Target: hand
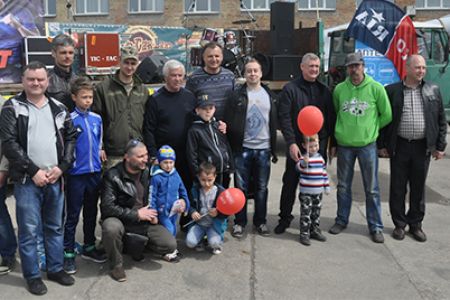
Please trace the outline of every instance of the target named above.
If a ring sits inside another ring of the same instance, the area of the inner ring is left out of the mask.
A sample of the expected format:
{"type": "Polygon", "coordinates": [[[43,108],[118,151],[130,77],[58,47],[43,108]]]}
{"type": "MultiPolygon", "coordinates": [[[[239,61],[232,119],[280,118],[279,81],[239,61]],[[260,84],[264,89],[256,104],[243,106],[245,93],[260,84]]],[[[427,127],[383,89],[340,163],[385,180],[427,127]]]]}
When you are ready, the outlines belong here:
{"type": "Polygon", "coordinates": [[[308,164],[309,163],[309,159],[310,159],[308,155],[304,155],[302,158],[305,163],[308,164]]]}
{"type": "Polygon", "coordinates": [[[224,134],[226,134],[227,128],[227,124],[224,122],[219,120],[218,123],[218,127],[219,131],[223,133],[224,134]]]}
{"type": "Polygon", "coordinates": [[[444,151],[440,151],[437,150],[433,151],[432,156],[435,160],[437,160],[441,159],[445,156],[445,152],[444,151]]]}
{"type": "Polygon", "coordinates": [[[195,221],[197,221],[201,219],[201,215],[196,211],[191,214],[191,218],[195,221]]]}
{"type": "Polygon", "coordinates": [[[208,213],[210,216],[214,218],[215,217],[218,215],[218,212],[216,208],[211,208],[208,213]]]}
{"type": "Polygon", "coordinates": [[[47,175],[45,170],[40,169],[32,178],[33,181],[36,186],[41,187],[42,187],[48,184],[49,183],[47,175]]]}
{"type": "Polygon", "coordinates": [[[178,213],[182,213],[184,212],[186,208],[186,204],[184,200],[185,199],[180,199],[176,200],[179,201],[180,205],[180,207],[178,209],[178,213]]]}
{"type": "Polygon", "coordinates": [[[157,211],[153,209],[151,209],[147,207],[143,207],[139,209],[138,210],[138,214],[139,220],[144,221],[148,221],[152,223],[152,224],[156,224],[154,223],[153,223],[156,218],[157,221],[157,211]]]}
{"type": "Polygon", "coordinates": [[[294,143],[289,146],[289,152],[291,159],[297,162],[302,158],[300,150],[297,144],[294,143]]]}
{"type": "Polygon", "coordinates": [[[389,158],[389,154],[386,148],[381,148],[383,149],[379,149],[378,152],[378,156],[384,158],[389,158]]]}
{"type": "Polygon", "coordinates": [[[337,155],[337,147],[330,147],[329,154],[330,160],[332,159],[330,158],[335,158],[337,155]]]}
{"type": "Polygon", "coordinates": [[[104,150],[100,150],[100,156],[101,162],[106,162],[107,160],[107,156],[105,151],[104,150]]]}
{"type": "Polygon", "coordinates": [[[47,179],[48,179],[48,183],[53,184],[60,178],[63,173],[61,169],[58,167],[56,166],[54,167],[46,173],[47,179]]]}

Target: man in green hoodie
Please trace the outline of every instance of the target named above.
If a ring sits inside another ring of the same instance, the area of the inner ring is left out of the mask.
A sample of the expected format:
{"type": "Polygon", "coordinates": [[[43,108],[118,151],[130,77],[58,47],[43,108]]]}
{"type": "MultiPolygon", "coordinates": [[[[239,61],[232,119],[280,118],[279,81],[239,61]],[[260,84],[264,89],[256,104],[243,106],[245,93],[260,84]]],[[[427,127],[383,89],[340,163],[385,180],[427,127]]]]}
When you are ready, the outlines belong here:
{"type": "MultiPolygon", "coordinates": [[[[348,76],[346,80],[336,86],[333,95],[333,100],[337,116],[335,131],[335,136],[337,143],[337,176],[338,180],[337,195],[337,215],[334,225],[330,228],[329,233],[338,234],[347,227],[352,203],[352,184],[355,161],[358,160],[363,180],[366,199],[366,216],[370,233],[373,241],[377,243],[384,243],[379,186],[378,181],[378,161],[376,140],[379,134],[379,130],[391,122],[392,113],[388,97],[383,86],[368,75],[364,73],[364,61],[360,53],[352,53],[347,55],[345,62],[347,69],[348,76]]],[[[331,151],[336,153],[336,148],[331,151]]]]}

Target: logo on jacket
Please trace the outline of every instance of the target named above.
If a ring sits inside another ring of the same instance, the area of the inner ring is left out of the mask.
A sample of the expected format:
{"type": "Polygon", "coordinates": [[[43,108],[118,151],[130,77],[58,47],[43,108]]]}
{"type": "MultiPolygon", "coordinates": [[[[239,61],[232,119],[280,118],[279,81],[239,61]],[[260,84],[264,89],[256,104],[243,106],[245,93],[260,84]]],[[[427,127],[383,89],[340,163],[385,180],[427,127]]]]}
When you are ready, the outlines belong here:
{"type": "Polygon", "coordinates": [[[343,112],[347,112],[355,116],[364,116],[366,111],[369,106],[367,102],[361,102],[357,100],[359,99],[354,98],[349,101],[345,101],[343,105],[342,110],[343,112]]]}

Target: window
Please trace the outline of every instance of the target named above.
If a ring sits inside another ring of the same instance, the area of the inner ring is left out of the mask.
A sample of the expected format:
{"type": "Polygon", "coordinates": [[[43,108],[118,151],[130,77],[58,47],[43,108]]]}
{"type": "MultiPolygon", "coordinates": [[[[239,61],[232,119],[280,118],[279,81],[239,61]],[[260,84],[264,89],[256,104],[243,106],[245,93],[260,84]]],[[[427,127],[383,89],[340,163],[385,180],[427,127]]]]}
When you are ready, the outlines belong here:
{"type": "MultiPolygon", "coordinates": [[[[356,0],[356,7],[358,7],[361,3],[363,0],[356,0]]],[[[394,4],[395,0],[388,0],[389,2],[393,2],[394,4]]]]}
{"type": "Polygon", "coordinates": [[[185,0],[184,5],[185,3],[185,13],[216,13],[220,11],[220,0],[185,0]]]}
{"type": "Polygon", "coordinates": [[[301,10],[317,10],[315,9],[324,10],[336,10],[336,0],[299,0],[298,3],[298,9],[301,10]]]}
{"type": "Polygon", "coordinates": [[[109,5],[108,0],[77,0],[76,3],[76,14],[79,15],[95,15],[108,14],[109,10],[109,5]]]}
{"type": "Polygon", "coordinates": [[[416,8],[421,9],[450,9],[450,0],[416,0],[416,8]]]}
{"type": "Polygon", "coordinates": [[[129,13],[150,13],[155,12],[162,13],[164,10],[164,0],[129,0],[129,13]]]}
{"type": "Polygon", "coordinates": [[[44,7],[45,17],[52,16],[56,16],[56,0],[44,0],[44,7]]]}
{"type": "Polygon", "coordinates": [[[241,3],[241,10],[257,10],[262,11],[266,10],[269,11],[270,9],[270,4],[276,1],[277,0],[243,0],[241,3]]]}

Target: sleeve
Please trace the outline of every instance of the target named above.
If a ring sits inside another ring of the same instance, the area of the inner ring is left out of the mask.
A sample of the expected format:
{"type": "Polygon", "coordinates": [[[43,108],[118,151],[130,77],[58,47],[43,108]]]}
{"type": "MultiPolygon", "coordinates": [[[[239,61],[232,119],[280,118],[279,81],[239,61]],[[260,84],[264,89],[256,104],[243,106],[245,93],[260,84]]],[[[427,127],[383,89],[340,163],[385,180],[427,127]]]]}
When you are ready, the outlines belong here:
{"type": "Polygon", "coordinates": [[[156,129],[158,124],[157,123],[158,117],[157,119],[158,110],[155,98],[151,95],[145,105],[144,121],[143,128],[143,132],[144,142],[147,147],[150,157],[157,157],[157,148],[156,144],[155,135],[156,129]]]}
{"type": "Polygon", "coordinates": [[[193,131],[191,127],[188,132],[186,150],[186,156],[188,165],[191,172],[191,175],[195,178],[196,175],[199,167],[198,154],[198,144],[197,137],[194,130],[193,131]]]}
{"type": "Polygon", "coordinates": [[[295,137],[294,129],[292,125],[291,115],[292,105],[292,100],[293,102],[292,96],[289,91],[285,86],[281,93],[279,98],[278,115],[278,122],[282,133],[288,147],[296,142],[295,137]]]}
{"type": "Polygon", "coordinates": [[[149,208],[151,208],[157,210],[158,210],[157,203],[157,195],[158,189],[157,176],[152,176],[150,180],[149,189],[149,208]]]}
{"type": "Polygon", "coordinates": [[[436,87],[436,93],[438,97],[440,103],[439,106],[439,114],[437,122],[438,122],[438,139],[436,142],[436,150],[440,151],[444,151],[446,147],[447,143],[446,141],[447,129],[447,122],[443,105],[442,97],[440,91],[438,87],[436,87]]]}
{"type": "Polygon", "coordinates": [[[73,124],[73,122],[69,112],[66,109],[66,117],[64,127],[64,155],[62,160],[58,167],[64,172],[68,170],[72,165],[73,161],[76,159],[74,154],[76,145],[76,141],[78,133],[73,124]]]}
{"type": "Polygon", "coordinates": [[[385,88],[380,85],[378,91],[377,107],[379,114],[379,123],[380,129],[384,127],[389,124],[392,120],[392,112],[390,103],[385,88]]]}
{"type": "Polygon", "coordinates": [[[178,173],[179,183],[180,181],[179,187],[179,191],[180,198],[184,200],[186,205],[185,212],[187,213],[190,209],[190,203],[187,191],[183,182],[181,178],[178,173]]]}

